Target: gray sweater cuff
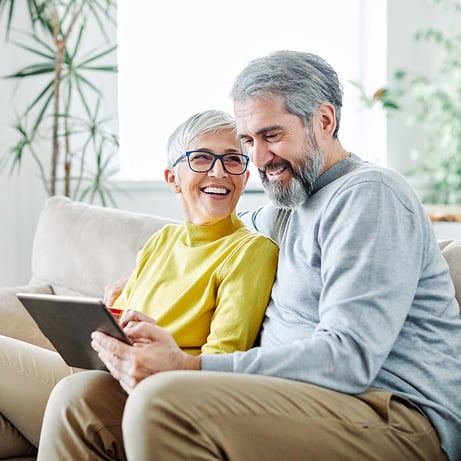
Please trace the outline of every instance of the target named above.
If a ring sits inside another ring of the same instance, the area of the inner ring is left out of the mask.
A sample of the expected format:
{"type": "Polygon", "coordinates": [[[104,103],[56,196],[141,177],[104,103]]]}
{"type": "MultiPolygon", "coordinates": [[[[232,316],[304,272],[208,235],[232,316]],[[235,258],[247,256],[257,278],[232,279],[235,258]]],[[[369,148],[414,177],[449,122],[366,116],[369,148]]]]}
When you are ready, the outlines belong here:
{"type": "Polygon", "coordinates": [[[204,371],[214,371],[233,372],[233,354],[205,354],[201,356],[201,369],[204,371]]]}

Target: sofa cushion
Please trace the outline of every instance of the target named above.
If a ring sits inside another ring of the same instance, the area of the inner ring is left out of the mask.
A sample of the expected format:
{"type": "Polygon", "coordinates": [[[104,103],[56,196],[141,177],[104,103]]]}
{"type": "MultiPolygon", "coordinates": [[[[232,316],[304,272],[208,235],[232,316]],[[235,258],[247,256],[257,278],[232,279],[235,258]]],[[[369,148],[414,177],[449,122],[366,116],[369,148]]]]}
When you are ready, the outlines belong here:
{"type": "Polygon", "coordinates": [[[129,275],[135,266],[135,255],[153,233],[174,220],[155,216],[116,209],[102,207],[74,201],[64,197],[51,197],[47,201],[39,219],[34,239],[32,257],[32,283],[41,285],[46,284],[50,285],[56,294],[84,295],[98,297],[103,296],[105,286],[109,283],[129,275]]]}

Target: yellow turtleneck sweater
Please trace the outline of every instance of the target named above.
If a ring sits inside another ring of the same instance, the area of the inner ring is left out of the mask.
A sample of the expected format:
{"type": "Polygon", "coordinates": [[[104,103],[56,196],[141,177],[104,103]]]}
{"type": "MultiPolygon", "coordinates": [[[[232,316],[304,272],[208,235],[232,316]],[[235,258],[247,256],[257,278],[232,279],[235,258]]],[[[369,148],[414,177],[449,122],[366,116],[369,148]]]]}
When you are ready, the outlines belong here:
{"type": "Polygon", "coordinates": [[[138,254],[137,265],[122,293],[115,303],[115,307],[125,309],[129,308],[141,311],[154,318],[159,325],[170,331],[179,346],[185,351],[193,354],[229,352],[251,348],[256,338],[269,300],[277,266],[278,248],[272,240],[249,229],[233,212],[231,216],[213,225],[199,226],[188,223],[184,225],[168,225],[153,235],[138,254]]]}

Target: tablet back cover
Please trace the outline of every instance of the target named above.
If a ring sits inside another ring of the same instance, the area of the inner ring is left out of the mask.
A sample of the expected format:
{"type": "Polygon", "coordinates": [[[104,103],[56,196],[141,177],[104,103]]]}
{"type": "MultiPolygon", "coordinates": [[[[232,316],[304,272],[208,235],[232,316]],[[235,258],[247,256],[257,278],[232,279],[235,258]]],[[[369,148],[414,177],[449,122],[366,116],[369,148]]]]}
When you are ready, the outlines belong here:
{"type": "Polygon", "coordinates": [[[91,347],[91,332],[98,330],[120,339],[125,342],[129,342],[112,315],[100,300],[95,298],[73,297],[24,293],[17,293],[18,298],[35,321],[42,332],[50,341],[68,365],[77,368],[107,370],[97,354],[91,347]]]}

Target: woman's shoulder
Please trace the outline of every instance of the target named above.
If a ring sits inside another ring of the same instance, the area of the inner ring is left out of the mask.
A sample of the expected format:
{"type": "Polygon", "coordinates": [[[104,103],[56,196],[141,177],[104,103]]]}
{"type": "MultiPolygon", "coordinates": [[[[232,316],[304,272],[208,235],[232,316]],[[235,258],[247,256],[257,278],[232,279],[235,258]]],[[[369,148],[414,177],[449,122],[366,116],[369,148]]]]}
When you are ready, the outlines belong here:
{"type": "Polygon", "coordinates": [[[244,225],[236,231],[239,233],[242,246],[246,246],[259,247],[263,251],[278,252],[279,247],[275,241],[270,237],[248,226],[244,225]]]}

